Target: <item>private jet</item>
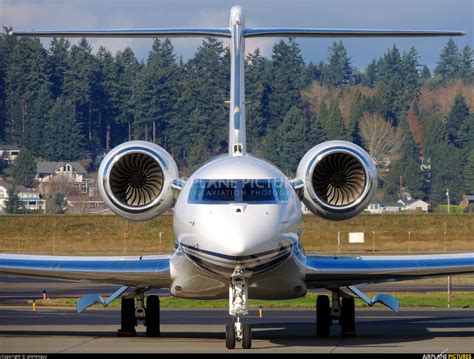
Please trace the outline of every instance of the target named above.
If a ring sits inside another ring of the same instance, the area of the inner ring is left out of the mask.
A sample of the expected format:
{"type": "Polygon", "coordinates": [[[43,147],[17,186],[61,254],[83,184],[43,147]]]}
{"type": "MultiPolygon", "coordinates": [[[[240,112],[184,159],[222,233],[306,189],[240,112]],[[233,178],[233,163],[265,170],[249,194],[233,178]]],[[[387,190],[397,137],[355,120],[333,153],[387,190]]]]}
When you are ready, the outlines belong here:
{"type": "Polygon", "coordinates": [[[0,254],[0,274],[112,283],[121,287],[105,299],[99,295],[87,295],[76,302],[78,314],[98,302],[106,306],[116,299],[121,298],[121,326],[118,335],[135,335],[138,320],[146,325],[146,336],[160,336],[160,298],[156,295],[144,295],[151,289],[168,289],[171,295],[180,298],[207,300],[228,298],[230,319],[225,329],[227,349],[234,349],[237,341],[245,350],[252,347],[252,331],[248,317],[249,299],[278,300],[304,297],[308,290],[323,288],[332,296],[318,295],[315,304],[315,335],[329,337],[331,325],[339,323],[342,335],[355,335],[355,296],[371,306],[378,302],[394,311],[399,311],[399,301],[391,295],[379,294],[370,299],[356,285],[460,274],[474,273],[474,253],[422,255],[351,256],[306,254],[300,240],[303,219],[302,202],[314,214],[331,221],[346,220],[359,214],[368,206],[377,189],[377,171],[373,160],[363,148],[347,141],[327,141],[314,146],[301,159],[294,178],[289,178],[273,164],[246,152],[245,40],[260,37],[313,37],[317,38],[362,37],[408,37],[463,36],[461,31],[298,28],[246,28],[243,8],[235,5],[230,12],[229,28],[181,28],[145,29],[13,31],[11,35],[42,37],[137,37],[141,38],[216,37],[230,40],[231,65],[228,152],[205,163],[186,180],[181,178],[175,160],[165,149],[151,142],[132,141],[121,144],[110,151],[101,162],[98,177],[99,192],[108,207],[119,216],[132,221],[150,220],[173,207],[174,249],[170,255],[136,256],[59,256],[0,254]]]}

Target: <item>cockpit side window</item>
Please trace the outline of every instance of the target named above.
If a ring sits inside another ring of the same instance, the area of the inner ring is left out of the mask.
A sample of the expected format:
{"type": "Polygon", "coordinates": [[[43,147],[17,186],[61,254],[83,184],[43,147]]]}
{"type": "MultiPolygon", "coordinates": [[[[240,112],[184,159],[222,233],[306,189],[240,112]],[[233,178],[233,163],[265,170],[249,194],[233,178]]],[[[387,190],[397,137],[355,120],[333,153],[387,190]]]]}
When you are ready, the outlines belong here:
{"type": "Polygon", "coordinates": [[[217,204],[238,203],[261,204],[269,204],[282,203],[288,201],[288,195],[285,183],[282,179],[253,179],[249,180],[237,179],[197,179],[193,182],[188,199],[189,203],[198,204],[217,204]]]}

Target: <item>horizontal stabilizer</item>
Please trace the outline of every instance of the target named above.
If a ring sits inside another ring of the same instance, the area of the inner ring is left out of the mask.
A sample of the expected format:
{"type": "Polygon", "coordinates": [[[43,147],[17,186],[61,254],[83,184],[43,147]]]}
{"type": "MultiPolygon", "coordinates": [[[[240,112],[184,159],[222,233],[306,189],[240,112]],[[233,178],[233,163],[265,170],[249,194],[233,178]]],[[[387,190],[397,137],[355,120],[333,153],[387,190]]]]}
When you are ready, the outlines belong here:
{"type": "Polygon", "coordinates": [[[169,28],[167,29],[117,29],[71,30],[42,30],[20,31],[11,31],[10,34],[16,36],[54,37],[85,37],[126,38],[156,38],[160,37],[164,38],[183,37],[218,37],[231,38],[231,31],[227,28],[205,28],[201,29],[179,28],[169,28]]]}
{"type": "Polygon", "coordinates": [[[385,29],[348,29],[326,28],[246,28],[243,32],[244,37],[248,38],[257,37],[317,37],[321,38],[342,37],[426,37],[449,36],[463,36],[466,34],[462,31],[442,30],[407,30],[385,29]]]}
{"type": "Polygon", "coordinates": [[[89,307],[97,303],[101,303],[105,308],[114,300],[125,292],[129,287],[127,286],[122,286],[115,292],[105,301],[100,295],[96,294],[87,295],[78,300],[76,306],[78,314],[82,312],[89,307]]]}

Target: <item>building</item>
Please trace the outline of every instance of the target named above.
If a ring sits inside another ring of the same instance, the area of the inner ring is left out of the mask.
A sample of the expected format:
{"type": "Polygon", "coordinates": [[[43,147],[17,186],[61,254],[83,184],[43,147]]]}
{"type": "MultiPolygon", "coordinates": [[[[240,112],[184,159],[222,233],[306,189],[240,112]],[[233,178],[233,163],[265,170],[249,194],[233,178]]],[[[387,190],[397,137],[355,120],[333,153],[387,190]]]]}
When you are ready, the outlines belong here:
{"type": "Polygon", "coordinates": [[[36,179],[39,183],[40,190],[47,193],[48,184],[59,183],[64,182],[72,185],[77,191],[84,192],[83,185],[86,182],[84,178],[87,172],[80,163],[76,162],[39,162],[37,165],[36,179]]]}
{"type": "Polygon", "coordinates": [[[368,212],[373,214],[392,213],[397,213],[408,210],[410,211],[429,212],[429,204],[424,201],[419,199],[415,200],[411,199],[409,200],[399,200],[396,202],[379,202],[377,201],[370,203],[366,210],[368,212]]]}
{"type": "Polygon", "coordinates": [[[420,199],[414,199],[410,198],[409,200],[400,200],[397,202],[403,205],[403,209],[404,211],[408,210],[412,211],[427,212],[429,211],[429,204],[426,202],[420,199]]]}
{"type": "MultiPolygon", "coordinates": [[[[34,189],[30,189],[20,185],[16,185],[16,190],[19,200],[19,207],[25,209],[29,211],[46,211],[46,202],[42,194],[34,189]]],[[[8,193],[13,185],[4,181],[0,181],[0,212],[4,212],[5,207],[9,196],[8,193]]]]}
{"type": "Polygon", "coordinates": [[[96,195],[92,196],[76,195],[67,195],[68,209],[68,213],[87,214],[97,214],[106,212],[110,212],[108,208],[105,203],[100,196],[96,195]]]}
{"type": "Polygon", "coordinates": [[[0,145],[0,160],[6,161],[10,163],[11,163],[15,160],[18,155],[20,150],[18,145],[0,145]]]}

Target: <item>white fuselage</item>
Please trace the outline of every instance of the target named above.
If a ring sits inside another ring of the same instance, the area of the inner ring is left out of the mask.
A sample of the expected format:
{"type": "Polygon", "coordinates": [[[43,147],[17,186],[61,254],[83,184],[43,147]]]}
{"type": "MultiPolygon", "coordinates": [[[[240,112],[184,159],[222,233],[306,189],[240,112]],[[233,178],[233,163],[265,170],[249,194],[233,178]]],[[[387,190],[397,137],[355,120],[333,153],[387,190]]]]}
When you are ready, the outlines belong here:
{"type": "Polygon", "coordinates": [[[249,155],[242,156],[223,156],[209,162],[196,171],[187,181],[176,202],[174,210],[174,228],[176,239],[176,251],[171,260],[172,294],[180,297],[193,298],[225,297],[228,291],[229,279],[236,267],[241,266],[249,280],[250,297],[255,298],[287,298],[303,296],[306,292],[304,284],[304,259],[299,242],[302,220],[301,204],[297,195],[282,172],[267,162],[249,155]],[[271,181],[280,185],[279,194],[276,193],[278,186],[274,183],[275,201],[249,200],[238,196],[222,201],[196,200],[194,187],[199,181],[230,180],[234,183],[244,183],[256,180],[262,182],[271,181]]]}

